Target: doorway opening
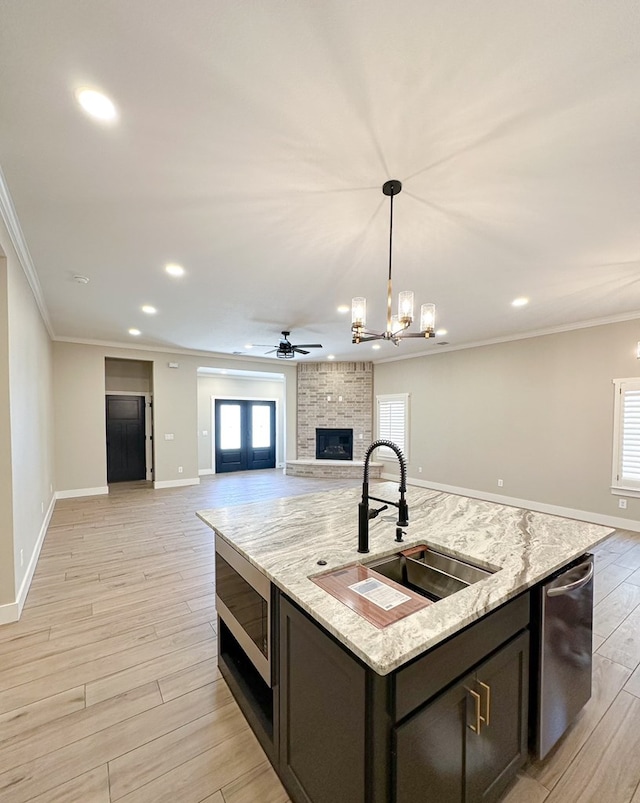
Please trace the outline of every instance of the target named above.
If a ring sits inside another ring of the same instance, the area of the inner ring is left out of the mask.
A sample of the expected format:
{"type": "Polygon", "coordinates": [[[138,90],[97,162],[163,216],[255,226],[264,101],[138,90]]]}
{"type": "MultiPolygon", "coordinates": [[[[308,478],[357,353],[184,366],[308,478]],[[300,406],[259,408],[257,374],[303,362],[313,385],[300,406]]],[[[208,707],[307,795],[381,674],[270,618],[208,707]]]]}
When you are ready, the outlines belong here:
{"type": "Polygon", "coordinates": [[[152,363],[147,361],[127,360],[112,358],[105,358],[105,381],[106,393],[105,404],[106,428],[107,483],[111,483],[144,480],[149,481],[153,480],[152,419],[152,394],[151,389],[152,363]]]}
{"type": "Polygon", "coordinates": [[[274,468],[276,464],[276,420],[275,401],[236,399],[215,399],[214,420],[215,443],[214,452],[216,473],[274,468]]]}

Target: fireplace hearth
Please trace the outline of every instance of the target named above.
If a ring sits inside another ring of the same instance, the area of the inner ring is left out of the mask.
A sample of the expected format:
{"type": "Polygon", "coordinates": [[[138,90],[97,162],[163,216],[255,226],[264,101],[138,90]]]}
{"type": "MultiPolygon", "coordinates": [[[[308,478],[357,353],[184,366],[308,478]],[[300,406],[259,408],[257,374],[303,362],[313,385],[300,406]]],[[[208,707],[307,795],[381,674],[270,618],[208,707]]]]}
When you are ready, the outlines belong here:
{"type": "Polygon", "coordinates": [[[316,459],[337,460],[352,460],[353,452],[353,429],[323,428],[316,428],[316,459]]]}

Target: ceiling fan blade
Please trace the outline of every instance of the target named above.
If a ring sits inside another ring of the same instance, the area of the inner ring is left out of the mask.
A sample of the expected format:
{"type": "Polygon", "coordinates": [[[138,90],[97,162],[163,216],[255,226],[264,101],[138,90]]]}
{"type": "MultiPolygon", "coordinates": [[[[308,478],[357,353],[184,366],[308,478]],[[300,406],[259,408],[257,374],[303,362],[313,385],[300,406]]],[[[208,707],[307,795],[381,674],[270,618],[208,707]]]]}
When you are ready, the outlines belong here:
{"type": "Polygon", "coordinates": [[[323,348],[322,344],[296,344],[295,348],[307,348],[305,349],[312,348],[323,348]]]}
{"type": "Polygon", "coordinates": [[[276,347],[274,347],[269,350],[270,351],[265,352],[265,354],[269,354],[273,353],[279,349],[276,347]]]}
{"type": "Polygon", "coordinates": [[[294,346],[292,350],[297,353],[306,355],[310,353],[309,351],[302,349],[296,346],[294,346]]]}

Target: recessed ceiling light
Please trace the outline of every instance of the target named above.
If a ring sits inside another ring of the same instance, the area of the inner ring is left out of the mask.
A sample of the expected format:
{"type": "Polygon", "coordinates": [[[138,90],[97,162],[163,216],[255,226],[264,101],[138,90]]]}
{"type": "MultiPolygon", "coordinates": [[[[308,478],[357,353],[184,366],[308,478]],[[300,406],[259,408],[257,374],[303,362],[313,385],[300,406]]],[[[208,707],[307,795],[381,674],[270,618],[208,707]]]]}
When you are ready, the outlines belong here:
{"type": "Polygon", "coordinates": [[[249,350],[253,348],[253,344],[250,343],[246,343],[244,347],[245,349],[249,350]]]}
{"type": "Polygon", "coordinates": [[[137,336],[141,335],[141,331],[139,329],[133,328],[131,328],[128,331],[130,335],[137,336]]]}
{"type": "Polygon", "coordinates": [[[170,263],[172,264],[167,264],[165,269],[168,274],[175,277],[179,277],[183,275],[185,271],[183,267],[174,263],[170,263]]]}
{"type": "Polygon", "coordinates": [[[529,303],[529,299],[525,297],[518,297],[511,302],[512,306],[517,307],[521,307],[526,305],[529,303]]]}
{"type": "Polygon", "coordinates": [[[448,333],[446,329],[442,328],[443,329],[438,329],[435,334],[437,335],[435,336],[443,336],[447,334],[448,333]]]}
{"type": "Polygon", "coordinates": [[[335,359],[335,355],[331,354],[327,356],[328,361],[329,360],[333,360],[335,359]]]}
{"type": "Polygon", "coordinates": [[[373,346],[372,344],[372,349],[377,350],[378,350],[382,347],[381,346],[380,344],[374,344],[373,346]]]}
{"type": "Polygon", "coordinates": [[[141,308],[143,312],[147,314],[152,315],[157,313],[157,309],[154,307],[150,305],[143,305],[141,308]]]}
{"type": "Polygon", "coordinates": [[[349,312],[350,308],[349,306],[345,305],[341,305],[336,308],[338,312],[343,314],[349,312]]]}
{"type": "Polygon", "coordinates": [[[76,91],[75,95],[77,100],[84,110],[88,114],[93,118],[102,122],[111,122],[116,120],[117,116],[117,111],[112,101],[105,95],[95,90],[87,88],[81,88],[76,91]]]}

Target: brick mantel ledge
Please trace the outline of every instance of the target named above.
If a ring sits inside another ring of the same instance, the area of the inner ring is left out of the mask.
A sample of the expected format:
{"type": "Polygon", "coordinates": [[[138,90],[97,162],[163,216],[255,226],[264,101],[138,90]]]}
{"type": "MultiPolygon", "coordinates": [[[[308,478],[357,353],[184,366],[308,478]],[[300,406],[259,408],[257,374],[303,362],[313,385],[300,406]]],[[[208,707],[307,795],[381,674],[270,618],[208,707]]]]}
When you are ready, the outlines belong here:
{"type": "MultiPolygon", "coordinates": [[[[350,460],[304,459],[286,460],[285,474],[290,476],[326,478],[342,479],[361,478],[363,474],[364,461],[350,460]]],[[[383,464],[379,462],[369,462],[369,475],[371,479],[379,479],[382,472],[383,464]]]]}

